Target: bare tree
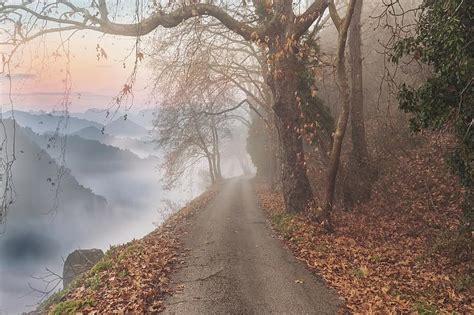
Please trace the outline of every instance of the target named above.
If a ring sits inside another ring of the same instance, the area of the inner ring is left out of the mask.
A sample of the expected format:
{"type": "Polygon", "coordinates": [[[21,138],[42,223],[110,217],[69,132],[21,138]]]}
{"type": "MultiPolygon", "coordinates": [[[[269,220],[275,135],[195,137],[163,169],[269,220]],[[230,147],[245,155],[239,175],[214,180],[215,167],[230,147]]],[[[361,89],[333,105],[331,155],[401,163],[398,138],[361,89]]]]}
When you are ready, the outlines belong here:
{"type": "Polygon", "coordinates": [[[326,177],[326,188],[323,206],[321,216],[325,229],[330,232],[333,230],[333,224],[331,218],[332,207],[333,208],[336,179],[339,168],[342,145],[345,133],[350,112],[350,105],[351,103],[349,85],[345,62],[345,51],[349,27],[351,22],[357,0],[350,0],[345,17],[341,18],[337,11],[334,1],[330,1],[330,15],[338,31],[338,45],[336,59],[337,83],[340,90],[342,102],[342,108],[338,118],[334,133],[329,164],[326,177]]]}
{"type": "MultiPolygon", "coordinates": [[[[177,88],[177,77],[181,77],[183,72],[189,74],[193,66],[204,70],[198,73],[208,72],[208,77],[202,77],[202,87],[195,90],[198,94],[212,83],[215,90],[219,85],[224,86],[246,101],[239,103],[243,106],[231,106],[227,112],[228,118],[232,111],[245,109],[250,117],[251,122],[244,119],[241,115],[233,114],[231,116],[245,125],[252,130],[247,142],[253,142],[255,133],[265,134],[265,147],[270,149],[263,154],[265,161],[259,164],[260,159],[256,156],[251,157],[256,163],[258,176],[264,173],[275,188],[278,177],[276,169],[277,163],[277,154],[279,149],[278,138],[275,128],[272,107],[273,101],[270,88],[263,79],[269,71],[265,53],[258,45],[244,40],[219,24],[204,25],[195,21],[187,21],[180,26],[161,33],[161,40],[155,44],[151,63],[156,76],[155,90],[160,93],[173,93],[177,88]],[[270,172],[260,172],[259,169],[267,169],[267,165],[273,165],[270,172]],[[212,75],[212,82],[207,78],[212,75]],[[176,38],[181,38],[177,42],[176,38]]],[[[250,150],[251,156],[258,153],[254,150],[250,150]]],[[[244,168],[244,173],[250,171],[242,164],[244,168]]],[[[242,152],[237,155],[243,157],[242,152]]]]}
{"type": "Polygon", "coordinates": [[[171,188],[185,173],[188,170],[202,159],[206,159],[208,163],[210,180],[213,183],[221,178],[218,153],[219,151],[218,143],[219,145],[217,126],[214,119],[210,119],[203,114],[196,111],[200,104],[194,104],[190,103],[189,105],[176,106],[174,105],[163,108],[155,124],[157,131],[157,140],[159,147],[164,151],[164,161],[162,166],[165,171],[165,183],[167,188],[171,188]]]}
{"type": "Polygon", "coordinates": [[[126,24],[117,21],[113,14],[109,14],[109,7],[105,0],[100,0],[83,7],[79,1],[57,1],[15,5],[1,5],[0,10],[1,21],[10,24],[10,30],[2,40],[5,44],[15,46],[48,33],[66,31],[89,30],[110,34],[128,36],[140,36],[148,34],[159,27],[172,28],[189,19],[199,18],[205,23],[216,20],[247,41],[261,44],[267,53],[270,70],[266,79],[271,89],[274,102],[273,109],[276,115],[283,152],[281,156],[282,166],[282,186],[287,211],[302,211],[313,203],[313,196],[306,172],[302,140],[298,132],[301,112],[296,100],[297,92],[296,78],[300,69],[297,60],[299,40],[324,12],[327,6],[327,0],[318,0],[313,3],[301,14],[295,14],[293,2],[288,0],[256,1],[250,4],[228,3],[217,4],[201,3],[171,3],[165,6],[160,2],[147,11],[139,0],[134,23],[126,24]],[[239,13],[231,13],[228,7],[240,7],[239,13]]]}
{"type": "MultiPolygon", "coordinates": [[[[227,122],[240,116],[234,115],[229,116],[225,114],[225,110],[232,101],[232,97],[224,85],[223,90],[210,90],[211,84],[204,90],[202,85],[194,86],[192,80],[186,80],[180,81],[178,77],[177,81],[183,85],[169,97],[162,106],[160,113],[154,123],[157,136],[157,142],[165,155],[162,166],[165,171],[165,183],[168,188],[172,187],[188,170],[202,159],[207,161],[211,184],[222,179],[220,148],[220,135],[229,135],[227,122]],[[201,93],[195,92],[198,87],[201,93]]],[[[194,79],[198,76],[190,76],[194,79]]]]}
{"type": "Polygon", "coordinates": [[[361,36],[361,20],[363,4],[363,0],[359,0],[355,6],[352,20],[349,31],[348,44],[350,56],[349,61],[351,72],[351,85],[350,96],[351,104],[350,111],[351,133],[351,139],[352,149],[349,155],[347,174],[343,189],[344,191],[344,202],[345,206],[350,207],[355,203],[367,200],[370,196],[371,186],[371,182],[373,179],[373,171],[370,163],[369,152],[366,137],[364,114],[363,68],[361,47],[362,43],[361,36]]]}

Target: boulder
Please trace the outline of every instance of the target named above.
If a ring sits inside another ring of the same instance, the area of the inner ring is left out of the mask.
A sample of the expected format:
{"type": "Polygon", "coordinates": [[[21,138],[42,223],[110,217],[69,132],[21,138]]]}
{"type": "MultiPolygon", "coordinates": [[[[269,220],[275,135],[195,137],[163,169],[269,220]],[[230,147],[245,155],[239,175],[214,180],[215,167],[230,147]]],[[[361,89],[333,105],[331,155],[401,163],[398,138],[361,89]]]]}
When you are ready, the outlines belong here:
{"type": "Polygon", "coordinates": [[[65,287],[75,279],[79,275],[89,270],[104,256],[104,252],[99,249],[80,249],[74,251],[68,255],[63,268],[63,287],[65,287]]]}

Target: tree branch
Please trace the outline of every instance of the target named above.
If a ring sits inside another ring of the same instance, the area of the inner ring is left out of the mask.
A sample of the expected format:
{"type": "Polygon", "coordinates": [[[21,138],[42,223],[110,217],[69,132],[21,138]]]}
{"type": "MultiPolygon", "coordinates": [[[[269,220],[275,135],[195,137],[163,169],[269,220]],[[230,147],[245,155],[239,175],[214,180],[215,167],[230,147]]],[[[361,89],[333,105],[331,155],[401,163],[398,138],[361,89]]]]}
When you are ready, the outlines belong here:
{"type": "MultiPolygon", "coordinates": [[[[223,9],[211,4],[200,3],[181,7],[169,13],[159,11],[147,18],[137,23],[129,24],[125,24],[110,22],[107,17],[108,13],[105,1],[99,1],[99,6],[100,18],[88,14],[87,10],[82,10],[74,7],[73,12],[80,12],[84,14],[85,18],[83,22],[76,21],[71,19],[65,19],[54,17],[39,13],[23,5],[8,5],[0,6],[0,13],[7,14],[19,11],[23,11],[36,17],[41,20],[70,25],[74,25],[82,29],[86,29],[114,35],[131,36],[139,36],[148,34],[160,26],[167,28],[172,28],[191,18],[201,16],[210,16],[220,21],[224,26],[248,40],[260,38],[264,36],[263,29],[255,29],[247,24],[239,21],[230,15],[223,9]],[[91,21],[98,26],[91,24],[86,24],[91,21]]],[[[72,3],[66,2],[67,6],[71,7],[72,3]]],[[[58,1],[57,3],[65,4],[64,2],[58,1]]]]}
{"type": "MultiPolygon", "coordinates": [[[[296,36],[300,36],[306,32],[316,20],[319,17],[323,14],[328,5],[328,0],[316,0],[306,11],[306,12],[301,15],[297,17],[296,26],[296,36]]],[[[332,0],[329,2],[333,2],[332,0]]]]}
{"type": "Polygon", "coordinates": [[[331,18],[332,19],[335,26],[338,31],[339,32],[343,22],[339,14],[338,13],[334,0],[330,0],[329,3],[329,10],[331,18]]]}

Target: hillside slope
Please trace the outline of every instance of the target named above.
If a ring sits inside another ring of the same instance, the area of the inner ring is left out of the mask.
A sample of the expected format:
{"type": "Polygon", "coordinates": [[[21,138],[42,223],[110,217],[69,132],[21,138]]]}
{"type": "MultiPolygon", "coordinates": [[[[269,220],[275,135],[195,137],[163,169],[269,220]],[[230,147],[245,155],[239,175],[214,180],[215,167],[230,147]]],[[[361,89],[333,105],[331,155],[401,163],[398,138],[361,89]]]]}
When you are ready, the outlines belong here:
{"type": "MultiPolygon", "coordinates": [[[[25,304],[29,305],[37,301],[34,294],[26,295],[32,290],[28,287],[28,283],[42,289],[43,283],[32,278],[32,275],[44,273],[44,266],[55,267],[54,259],[60,261],[61,256],[67,254],[71,248],[77,247],[79,240],[93,237],[94,226],[104,224],[107,213],[107,203],[104,198],[95,194],[89,189],[79,184],[77,180],[66,170],[62,170],[48,154],[27,137],[24,128],[16,126],[16,160],[13,167],[13,181],[15,194],[14,203],[10,206],[7,218],[6,229],[0,238],[0,304],[10,311],[24,311],[25,304]]],[[[6,127],[8,140],[13,139],[12,130],[13,125],[11,120],[3,120],[6,127]]],[[[4,139],[3,129],[0,127],[0,139],[4,139]]],[[[11,151],[13,141],[9,141],[11,151]]]]}
{"type": "Polygon", "coordinates": [[[41,146],[55,159],[59,161],[64,157],[66,166],[70,169],[72,174],[82,183],[98,194],[105,196],[109,202],[123,205],[132,205],[139,209],[152,206],[160,195],[161,189],[161,184],[159,180],[159,174],[156,170],[159,161],[153,157],[143,159],[128,150],[124,150],[111,145],[107,145],[95,140],[88,140],[78,136],[71,135],[65,139],[57,136],[45,135],[39,135],[30,131],[27,135],[41,146]],[[63,151],[65,147],[65,155],[63,151]]]}
{"type": "MultiPolygon", "coordinates": [[[[100,129],[104,126],[103,125],[93,121],[69,116],[67,119],[63,116],[47,113],[33,113],[15,110],[14,115],[18,125],[31,128],[34,132],[42,134],[43,133],[55,133],[58,127],[61,132],[73,133],[79,130],[91,126],[100,129]]],[[[12,112],[10,111],[2,114],[4,118],[11,118],[12,112]]]]}

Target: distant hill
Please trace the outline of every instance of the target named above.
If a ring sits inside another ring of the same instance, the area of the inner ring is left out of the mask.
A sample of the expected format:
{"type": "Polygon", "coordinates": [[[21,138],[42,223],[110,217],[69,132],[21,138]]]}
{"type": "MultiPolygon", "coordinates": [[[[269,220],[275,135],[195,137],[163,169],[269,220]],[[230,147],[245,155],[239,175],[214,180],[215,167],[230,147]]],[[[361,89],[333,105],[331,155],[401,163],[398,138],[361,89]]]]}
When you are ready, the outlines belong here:
{"type": "Polygon", "coordinates": [[[104,132],[94,127],[86,127],[72,134],[73,135],[78,136],[84,139],[95,140],[108,145],[114,146],[120,148],[124,150],[129,150],[138,156],[142,158],[146,158],[150,156],[158,156],[157,145],[151,140],[142,140],[130,138],[121,138],[115,137],[106,133],[107,129],[104,129],[104,132]]]}
{"type": "Polygon", "coordinates": [[[89,126],[79,130],[71,134],[74,135],[79,136],[85,139],[99,141],[106,144],[108,139],[113,137],[105,133],[105,128],[103,133],[102,130],[97,128],[93,126],[89,126]]]}
{"type": "Polygon", "coordinates": [[[107,116],[107,114],[106,110],[94,108],[90,108],[92,109],[88,109],[84,112],[71,112],[70,115],[72,117],[83,119],[96,122],[102,125],[105,125],[109,119],[107,116]]]}
{"type": "Polygon", "coordinates": [[[148,130],[129,119],[119,118],[105,125],[105,132],[108,134],[120,137],[137,138],[143,138],[148,136],[148,130]]]}
{"type": "Polygon", "coordinates": [[[82,112],[71,112],[68,114],[72,117],[89,120],[99,123],[103,125],[107,125],[111,121],[119,119],[123,119],[126,114],[127,118],[148,130],[150,130],[153,126],[153,121],[158,111],[158,108],[143,109],[141,110],[120,111],[116,112],[112,111],[107,114],[107,111],[103,109],[92,108],[82,112]]]}
{"type": "MultiPolygon", "coordinates": [[[[42,258],[37,256],[47,255],[49,250],[54,250],[55,242],[60,244],[60,240],[54,240],[55,228],[68,230],[72,239],[81,233],[88,233],[83,228],[77,225],[74,218],[79,217],[92,218],[106,214],[107,204],[105,198],[94,194],[90,189],[83,186],[72,176],[69,170],[61,170],[55,160],[28,137],[24,128],[16,125],[16,160],[13,165],[13,180],[15,195],[15,199],[9,211],[7,218],[7,233],[0,238],[0,254],[2,260],[29,259],[42,258]],[[28,246],[29,235],[45,234],[45,231],[49,231],[45,237],[36,239],[36,242],[41,242],[40,250],[28,246]],[[25,246],[16,248],[12,244],[25,246]],[[54,219],[55,224],[51,225],[54,219]]],[[[13,124],[12,120],[4,120],[9,141],[9,152],[12,152],[13,136],[12,132],[13,124]]],[[[0,128],[0,140],[6,139],[2,128],[0,128]]]]}
{"type": "Polygon", "coordinates": [[[137,112],[133,112],[129,115],[131,119],[147,129],[150,130],[153,128],[153,122],[158,114],[159,114],[159,110],[156,106],[156,108],[146,109],[141,110],[137,112]]]}
{"type": "MultiPolygon", "coordinates": [[[[66,131],[68,133],[73,133],[81,129],[92,126],[101,129],[103,125],[93,121],[69,116],[67,120],[64,116],[56,115],[49,113],[48,114],[39,112],[33,113],[15,110],[14,113],[15,119],[18,125],[31,128],[35,133],[42,133],[55,132],[59,129],[60,132],[66,131]],[[66,126],[67,130],[63,130],[66,126]]],[[[2,114],[4,118],[12,118],[12,110],[2,114]]]]}
{"type": "MultiPolygon", "coordinates": [[[[60,168],[54,159],[27,136],[31,131],[17,125],[15,142],[16,150],[16,160],[13,165],[14,202],[9,208],[4,233],[0,235],[0,308],[12,309],[12,313],[18,314],[25,309],[26,305],[32,305],[38,302],[39,296],[31,293],[30,284],[37,289],[44,290],[44,283],[32,277],[45,275],[45,267],[60,273],[62,269],[62,260],[70,251],[87,245],[88,240],[104,238],[104,228],[115,223],[110,223],[113,212],[105,198],[94,193],[79,183],[69,170],[60,168]]],[[[12,153],[13,137],[13,121],[4,119],[9,147],[4,145],[0,151],[0,155],[3,160],[5,152],[12,153]]],[[[0,143],[5,139],[4,129],[0,127],[0,143]]]]}
{"type": "Polygon", "coordinates": [[[130,151],[122,149],[93,140],[85,139],[77,135],[69,135],[64,142],[62,137],[47,134],[41,135],[27,130],[30,138],[49,153],[49,155],[59,161],[64,156],[66,165],[77,179],[95,192],[106,197],[109,202],[122,205],[145,205],[155,195],[160,191],[159,177],[156,168],[159,163],[157,158],[153,157],[142,159],[130,151]],[[66,143],[65,149],[61,143],[66,143]]]}

